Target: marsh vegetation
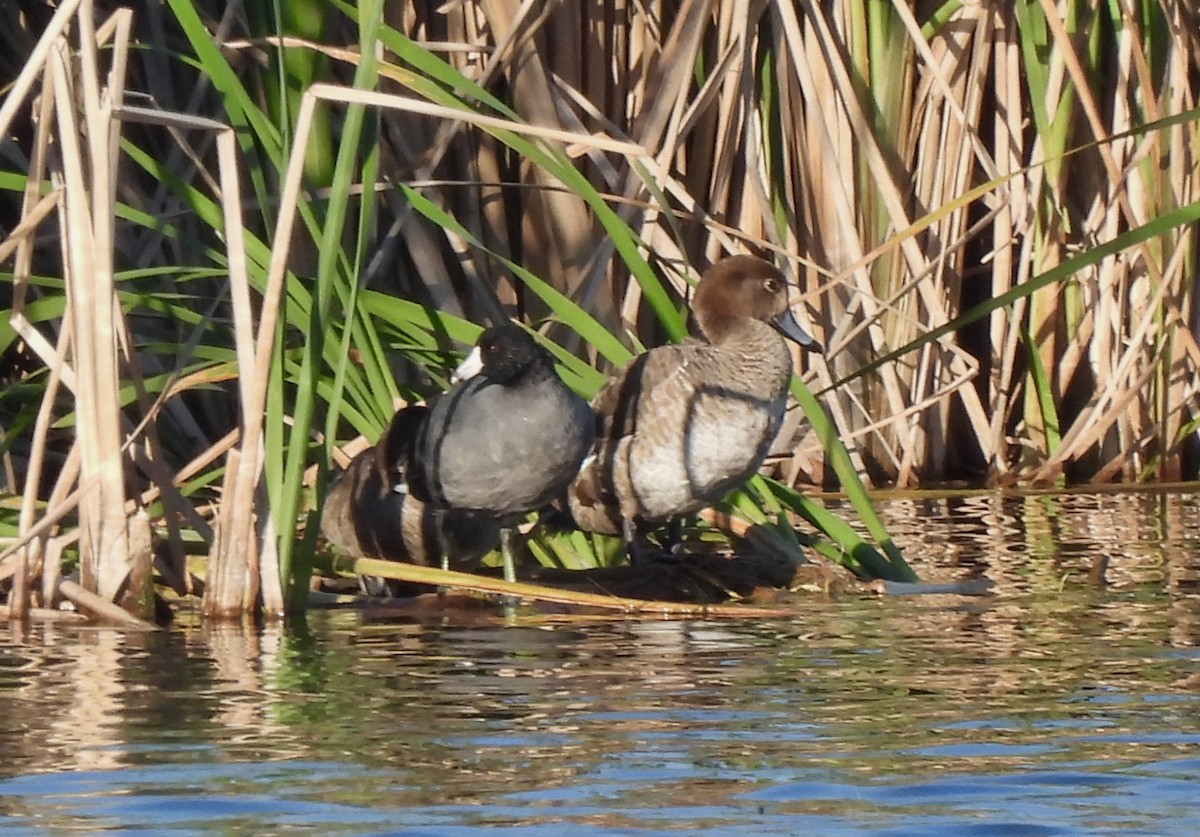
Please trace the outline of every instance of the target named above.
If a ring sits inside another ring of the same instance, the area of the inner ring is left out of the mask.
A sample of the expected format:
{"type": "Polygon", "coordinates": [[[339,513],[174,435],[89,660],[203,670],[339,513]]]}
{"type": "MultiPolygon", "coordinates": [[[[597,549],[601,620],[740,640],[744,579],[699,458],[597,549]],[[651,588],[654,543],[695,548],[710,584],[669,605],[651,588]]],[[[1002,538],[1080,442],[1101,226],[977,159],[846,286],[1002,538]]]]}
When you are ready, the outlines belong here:
{"type": "MultiPolygon", "coordinates": [[[[435,394],[484,323],[516,318],[537,329],[567,384],[586,397],[640,348],[684,337],[689,283],[720,254],[749,251],[772,258],[794,283],[794,310],[827,349],[798,359],[793,408],[766,473],[729,498],[717,514],[756,528],[782,551],[808,549],[865,575],[906,576],[907,567],[873,508],[866,489],[959,480],[995,484],[1195,478],[1198,345],[1194,339],[1200,55],[1195,8],[1188,1],[975,3],[794,2],[494,3],[287,2],[120,4],[71,0],[3,6],[5,99],[0,107],[6,320],[0,404],[7,504],[0,574],[13,613],[90,593],[148,617],[150,572],[182,596],[201,591],[212,616],[300,608],[308,597],[328,468],[357,437],[373,443],[398,406],[435,394]],[[846,492],[853,508],[833,515],[810,494],[828,486],[846,492]],[[79,586],[62,580],[63,557],[80,568],[79,586]],[[200,585],[194,555],[208,558],[200,585]]],[[[601,564],[613,545],[571,534],[537,541],[531,549],[546,564],[601,564]]]]}

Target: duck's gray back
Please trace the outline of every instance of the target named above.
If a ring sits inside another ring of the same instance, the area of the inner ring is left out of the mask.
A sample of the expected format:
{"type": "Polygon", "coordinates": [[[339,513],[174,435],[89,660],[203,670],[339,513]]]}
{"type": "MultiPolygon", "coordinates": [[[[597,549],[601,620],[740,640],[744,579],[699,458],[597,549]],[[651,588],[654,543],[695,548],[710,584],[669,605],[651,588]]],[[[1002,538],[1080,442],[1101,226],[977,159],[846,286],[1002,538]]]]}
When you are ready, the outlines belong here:
{"type": "Polygon", "coordinates": [[[594,440],[594,417],[588,404],[569,390],[555,377],[551,384],[508,387],[493,384],[481,378],[469,380],[466,385],[438,400],[431,413],[425,445],[426,472],[442,504],[458,509],[476,510],[498,515],[520,513],[541,507],[560,494],[575,473],[594,440]]]}

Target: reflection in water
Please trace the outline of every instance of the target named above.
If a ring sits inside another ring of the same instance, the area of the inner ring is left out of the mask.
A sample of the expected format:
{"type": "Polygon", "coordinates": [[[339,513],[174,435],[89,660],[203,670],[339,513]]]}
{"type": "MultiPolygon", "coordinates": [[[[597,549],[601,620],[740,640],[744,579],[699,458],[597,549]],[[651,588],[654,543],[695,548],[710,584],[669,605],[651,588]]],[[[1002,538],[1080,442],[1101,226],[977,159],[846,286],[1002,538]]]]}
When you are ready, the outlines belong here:
{"type": "Polygon", "coordinates": [[[892,533],[925,577],[940,580],[981,573],[997,582],[991,597],[800,598],[794,620],[769,622],[573,621],[531,616],[509,629],[481,621],[378,624],[351,612],[313,613],[303,628],[199,627],[185,614],[182,627],[153,636],[36,625],[27,636],[0,635],[0,829],[176,829],[179,833],[274,831],[301,826],[339,833],[436,833],[485,825],[522,825],[540,833],[627,833],[631,830],[761,834],[894,832],[960,834],[984,827],[1015,833],[1190,833],[1200,826],[1193,801],[1200,792],[1200,633],[1197,629],[1200,501],[1182,494],[988,496],[900,499],[883,505],[892,533]],[[1104,586],[1090,579],[1097,556],[1107,557],[1104,586]]]}
{"type": "Polygon", "coordinates": [[[120,672],[122,635],[111,629],[101,629],[83,634],[74,645],[78,650],[57,674],[71,686],[62,715],[51,719],[46,732],[45,745],[48,749],[71,754],[71,769],[88,770],[112,768],[118,765],[122,736],[118,727],[119,721],[126,709],[120,672]]]}

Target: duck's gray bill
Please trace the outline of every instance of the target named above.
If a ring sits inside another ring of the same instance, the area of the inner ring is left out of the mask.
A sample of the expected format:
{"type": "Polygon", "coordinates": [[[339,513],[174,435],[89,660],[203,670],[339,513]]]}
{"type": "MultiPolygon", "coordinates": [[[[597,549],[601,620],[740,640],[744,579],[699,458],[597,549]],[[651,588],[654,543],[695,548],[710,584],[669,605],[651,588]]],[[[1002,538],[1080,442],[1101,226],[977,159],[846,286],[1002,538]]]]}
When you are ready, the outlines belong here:
{"type": "Polygon", "coordinates": [[[794,341],[809,351],[823,353],[823,347],[815,338],[802,328],[795,318],[790,308],[786,308],[773,322],[776,329],[787,338],[794,341]]]}

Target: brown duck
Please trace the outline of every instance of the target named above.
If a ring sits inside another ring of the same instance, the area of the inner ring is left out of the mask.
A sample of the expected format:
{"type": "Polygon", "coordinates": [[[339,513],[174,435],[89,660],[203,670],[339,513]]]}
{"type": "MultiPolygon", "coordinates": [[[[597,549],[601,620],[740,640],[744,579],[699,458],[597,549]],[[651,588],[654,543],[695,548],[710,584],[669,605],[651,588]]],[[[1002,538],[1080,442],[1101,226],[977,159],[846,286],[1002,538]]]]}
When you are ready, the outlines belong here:
{"type": "Polygon", "coordinates": [[[451,513],[440,532],[434,510],[407,491],[406,480],[412,448],[429,411],[424,406],[408,406],[396,413],[378,444],[355,457],[329,488],[321,513],[321,532],[338,549],[351,555],[435,566],[446,556],[453,567],[467,570],[498,544],[499,528],[493,520],[463,512],[451,513]]]}
{"type": "Polygon", "coordinates": [[[786,280],[776,267],[753,256],[732,256],[717,262],[703,275],[690,305],[703,339],[655,348],[637,357],[607,382],[591,402],[597,417],[597,442],[568,490],[568,507],[578,526],[589,531],[623,535],[630,558],[636,559],[637,537],[645,531],[705,507],[744,483],[760,466],[781,427],[794,365],[784,337],[818,353],[821,346],[797,324],[789,309],[786,280]]]}

